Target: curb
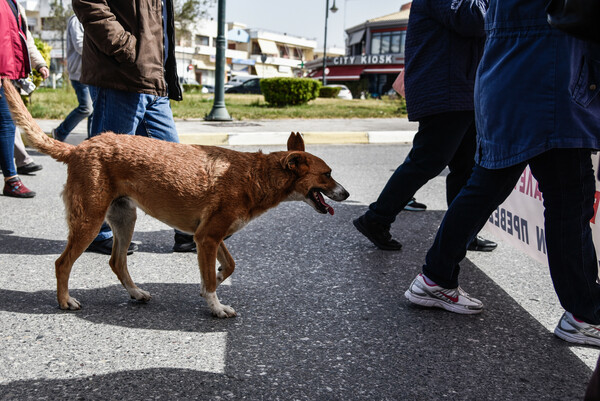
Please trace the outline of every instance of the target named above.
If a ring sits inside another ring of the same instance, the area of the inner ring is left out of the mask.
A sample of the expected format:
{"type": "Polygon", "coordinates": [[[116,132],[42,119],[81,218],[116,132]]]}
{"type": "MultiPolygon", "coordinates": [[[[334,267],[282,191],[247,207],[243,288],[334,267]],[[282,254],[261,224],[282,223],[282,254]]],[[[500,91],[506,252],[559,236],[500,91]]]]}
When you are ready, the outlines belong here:
{"type": "MultiPolygon", "coordinates": [[[[411,144],[416,131],[386,131],[364,132],[322,132],[314,131],[312,132],[302,132],[304,142],[311,145],[320,144],[384,144],[388,143],[405,144],[411,144]]],[[[255,132],[233,133],[185,133],[179,134],[180,142],[185,144],[204,145],[230,146],[251,145],[285,145],[290,134],[290,132],[255,132]]]]}

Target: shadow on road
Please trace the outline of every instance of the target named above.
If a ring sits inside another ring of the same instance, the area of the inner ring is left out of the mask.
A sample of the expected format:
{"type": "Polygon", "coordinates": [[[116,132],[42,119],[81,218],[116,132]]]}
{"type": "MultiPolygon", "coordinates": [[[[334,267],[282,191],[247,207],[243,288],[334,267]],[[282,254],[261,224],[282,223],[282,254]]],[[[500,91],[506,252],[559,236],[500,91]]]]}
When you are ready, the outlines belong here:
{"type": "MultiPolygon", "coordinates": [[[[227,333],[226,369],[223,375],[176,369],[154,369],[118,372],[85,378],[13,382],[0,388],[1,399],[122,399],[377,400],[510,400],[581,399],[591,371],[561,341],[556,339],[500,288],[468,260],[462,263],[461,283],[469,292],[483,300],[487,309],[480,316],[463,316],[411,306],[402,295],[419,270],[443,212],[402,213],[392,231],[404,244],[403,252],[378,251],[355,230],[350,221],[364,211],[364,206],[349,204],[336,205],[336,216],[306,215],[306,205],[284,204],[277,213],[266,213],[228,241],[228,246],[237,264],[232,286],[217,290],[222,302],[232,305],[240,315],[234,319],[221,320],[211,317],[196,284],[141,283],[154,297],[147,305],[129,301],[125,290],[117,285],[92,289],[72,289],[72,294],[81,300],[85,308],[73,315],[92,323],[156,330],[204,332],[223,331],[227,333]]],[[[0,310],[14,313],[35,314],[74,313],[57,310],[54,291],[28,292],[0,290],[0,310]]],[[[162,232],[144,234],[150,239],[162,232]]]]}

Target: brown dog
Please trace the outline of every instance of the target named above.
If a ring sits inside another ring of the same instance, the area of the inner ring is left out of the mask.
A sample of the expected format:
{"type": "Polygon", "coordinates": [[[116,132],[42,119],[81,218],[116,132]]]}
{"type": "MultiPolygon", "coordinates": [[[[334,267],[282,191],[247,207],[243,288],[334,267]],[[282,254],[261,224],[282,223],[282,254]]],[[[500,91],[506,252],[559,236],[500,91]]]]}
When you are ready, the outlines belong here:
{"type": "Polygon", "coordinates": [[[138,288],[132,280],[127,269],[127,248],[132,238],[136,216],[136,207],[170,226],[194,235],[202,281],[202,292],[213,314],[219,317],[235,317],[234,309],[219,302],[216,293],[217,286],[233,273],[235,264],[223,241],[225,237],[239,230],[254,218],[283,201],[300,199],[312,206],[317,212],[333,214],[333,209],[325,202],[321,193],[336,201],[345,200],[350,194],[331,177],[331,168],[321,159],[304,151],[304,143],[300,134],[290,134],[287,151],[269,153],[247,153],[211,146],[197,146],[166,142],[145,137],[105,133],[75,146],[57,141],[47,136],[35,122],[10,81],[3,79],[6,97],[15,123],[22,128],[30,144],[40,151],[68,165],[68,175],[62,196],[65,204],[69,234],[66,248],[55,263],[57,282],[57,298],[61,309],[80,310],[81,304],[69,295],[68,282],[72,266],[96,236],[105,218],[114,232],[114,243],[109,264],[131,297],[140,301],[148,301],[151,297],[149,293],[138,288]],[[221,265],[218,275],[215,268],[216,258],[221,265]]]}

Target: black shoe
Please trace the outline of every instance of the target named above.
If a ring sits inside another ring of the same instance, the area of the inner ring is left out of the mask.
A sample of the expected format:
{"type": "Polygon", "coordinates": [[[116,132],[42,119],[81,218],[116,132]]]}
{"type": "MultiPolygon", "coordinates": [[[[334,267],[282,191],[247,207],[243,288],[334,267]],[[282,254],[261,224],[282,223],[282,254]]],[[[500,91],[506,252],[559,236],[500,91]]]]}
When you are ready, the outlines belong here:
{"type": "Polygon", "coordinates": [[[32,173],[43,169],[43,166],[39,164],[33,163],[35,162],[31,162],[21,167],[17,167],[17,173],[20,175],[28,175],[32,173]]]}
{"type": "Polygon", "coordinates": [[[193,239],[193,236],[188,234],[181,234],[177,232],[175,234],[175,242],[173,248],[173,252],[196,252],[196,244],[193,239]]]}
{"type": "Polygon", "coordinates": [[[352,221],[357,230],[361,233],[380,249],[385,250],[390,250],[394,251],[401,250],[402,246],[400,243],[392,238],[388,228],[375,223],[368,223],[364,215],[352,221]]]}
{"type": "MultiPolygon", "coordinates": [[[[86,250],[86,252],[91,252],[103,254],[107,255],[111,255],[113,244],[113,237],[104,240],[94,241],[90,244],[86,250]]],[[[132,242],[129,246],[127,251],[127,255],[131,255],[138,250],[138,245],[132,242]]]]}
{"type": "Polygon", "coordinates": [[[404,210],[410,211],[414,211],[418,212],[420,211],[424,211],[428,208],[425,204],[415,201],[417,200],[413,197],[407,204],[404,208],[404,210]]]}
{"type": "Polygon", "coordinates": [[[493,242],[494,241],[487,240],[477,235],[469,245],[467,249],[471,251],[490,252],[494,250],[497,246],[497,243],[493,242]]]}

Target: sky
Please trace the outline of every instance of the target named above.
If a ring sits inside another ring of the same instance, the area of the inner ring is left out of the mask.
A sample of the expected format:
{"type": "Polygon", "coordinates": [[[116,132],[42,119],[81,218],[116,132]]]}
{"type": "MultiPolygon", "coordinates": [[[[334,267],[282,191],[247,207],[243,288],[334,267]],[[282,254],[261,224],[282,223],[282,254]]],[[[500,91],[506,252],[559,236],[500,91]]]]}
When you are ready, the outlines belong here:
{"type": "MultiPolygon", "coordinates": [[[[323,43],[325,24],[325,5],[327,0],[225,0],[226,8],[226,22],[239,22],[245,24],[249,28],[257,28],[317,40],[317,46],[322,47],[323,43]]],[[[401,5],[406,3],[410,0],[334,0],[338,9],[336,13],[329,12],[327,27],[327,47],[345,48],[345,29],[362,23],[367,20],[399,11],[401,5]]],[[[209,15],[217,20],[217,6],[209,9],[209,15]]],[[[329,7],[333,6],[333,0],[329,0],[329,7]]]]}

